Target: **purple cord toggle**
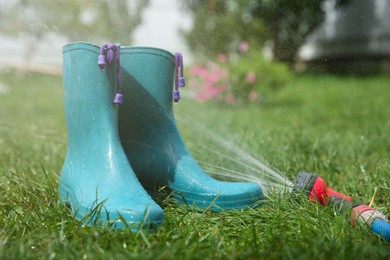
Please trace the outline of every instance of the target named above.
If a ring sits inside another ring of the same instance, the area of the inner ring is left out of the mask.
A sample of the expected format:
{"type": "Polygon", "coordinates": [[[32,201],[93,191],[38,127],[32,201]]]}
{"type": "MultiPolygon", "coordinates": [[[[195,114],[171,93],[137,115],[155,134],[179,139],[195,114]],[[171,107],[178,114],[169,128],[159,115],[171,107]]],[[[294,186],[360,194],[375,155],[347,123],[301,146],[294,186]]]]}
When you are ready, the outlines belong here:
{"type": "Polygon", "coordinates": [[[98,65],[100,68],[102,72],[104,72],[106,65],[106,58],[109,64],[113,62],[115,54],[116,54],[116,86],[116,94],[114,98],[113,103],[118,104],[122,103],[123,99],[123,95],[121,94],[120,81],[120,45],[118,44],[113,44],[109,45],[105,44],[106,45],[101,46],[100,51],[98,58],[98,65]],[[105,56],[105,52],[106,50],[106,54],[105,56]]]}
{"type": "Polygon", "coordinates": [[[98,65],[100,68],[103,73],[106,65],[106,58],[104,54],[104,50],[106,49],[108,45],[103,45],[102,47],[101,45],[100,52],[98,58],[98,65]]]}
{"type": "Polygon", "coordinates": [[[180,99],[180,94],[179,90],[177,90],[175,89],[173,93],[173,99],[176,104],[180,99]]]}
{"type": "Polygon", "coordinates": [[[113,102],[116,104],[121,104],[123,100],[123,95],[120,93],[116,93],[115,97],[113,102]]]}
{"type": "Polygon", "coordinates": [[[180,52],[176,52],[175,55],[175,68],[174,73],[175,85],[173,95],[173,100],[176,104],[180,99],[180,94],[179,87],[184,87],[185,85],[185,79],[183,73],[184,75],[183,69],[184,71],[183,64],[183,58],[181,53],[180,52]]]}
{"type": "Polygon", "coordinates": [[[183,73],[184,75],[183,69],[184,71],[183,57],[181,53],[177,53],[179,54],[179,63],[180,75],[178,81],[179,87],[184,87],[185,85],[185,79],[183,73]]]}
{"type": "Polygon", "coordinates": [[[103,55],[99,55],[98,58],[98,65],[100,68],[102,72],[103,72],[106,65],[105,58],[105,56],[103,55]]]}
{"type": "Polygon", "coordinates": [[[185,85],[185,78],[183,77],[179,77],[179,82],[178,80],[179,87],[184,87],[185,85]]]}

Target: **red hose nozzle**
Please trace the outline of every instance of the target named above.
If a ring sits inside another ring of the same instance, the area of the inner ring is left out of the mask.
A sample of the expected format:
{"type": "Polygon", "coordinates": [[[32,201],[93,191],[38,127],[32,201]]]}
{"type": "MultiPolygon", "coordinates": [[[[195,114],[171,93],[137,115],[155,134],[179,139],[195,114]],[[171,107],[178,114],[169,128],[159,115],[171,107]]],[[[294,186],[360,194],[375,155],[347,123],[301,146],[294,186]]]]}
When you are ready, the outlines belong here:
{"type": "Polygon", "coordinates": [[[298,175],[297,180],[293,187],[293,191],[296,192],[304,191],[310,201],[316,202],[318,201],[321,205],[326,206],[329,202],[331,200],[335,202],[342,200],[347,201],[352,201],[352,198],[343,194],[337,192],[329,188],[324,180],[320,177],[316,175],[304,172],[300,172],[298,175]]]}

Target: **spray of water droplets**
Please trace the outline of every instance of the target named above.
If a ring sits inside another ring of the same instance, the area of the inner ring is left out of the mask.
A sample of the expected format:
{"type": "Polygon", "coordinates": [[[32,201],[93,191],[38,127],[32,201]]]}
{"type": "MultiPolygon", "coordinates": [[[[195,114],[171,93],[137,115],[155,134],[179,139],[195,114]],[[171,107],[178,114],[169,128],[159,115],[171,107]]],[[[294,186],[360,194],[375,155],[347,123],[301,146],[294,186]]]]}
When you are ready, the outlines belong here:
{"type": "Polygon", "coordinates": [[[215,132],[190,118],[176,115],[176,120],[183,125],[189,126],[195,131],[201,134],[201,141],[193,142],[186,142],[192,147],[212,156],[212,159],[202,160],[203,159],[197,160],[200,166],[209,174],[222,179],[241,181],[246,181],[258,183],[263,189],[265,193],[272,191],[282,191],[286,190],[290,191],[292,184],[282,173],[272,167],[261,161],[215,132]]]}

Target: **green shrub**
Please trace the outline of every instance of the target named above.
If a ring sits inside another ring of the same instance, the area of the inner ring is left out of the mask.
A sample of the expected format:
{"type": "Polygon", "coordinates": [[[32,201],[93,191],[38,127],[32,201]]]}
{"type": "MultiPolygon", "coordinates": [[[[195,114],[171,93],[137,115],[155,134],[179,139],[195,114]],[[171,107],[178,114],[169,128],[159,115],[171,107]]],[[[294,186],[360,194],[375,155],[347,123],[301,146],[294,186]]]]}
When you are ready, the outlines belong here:
{"type": "Polygon", "coordinates": [[[281,63],[266,60],[260,50],[249,50],[249,45],[245,42],[241,42],[237,50],[228,54],[219,54],[214,61],[209,61],[202,65],[198,64],[189,69],[190,82],[189,83],[191,89],[195,90],[197,100],[202,101],[206,101],[210,100],[234,105],[238,105],[250,103],[262,103],[272,94],[279,89],[292,77],[287,65],[281,63]]]}

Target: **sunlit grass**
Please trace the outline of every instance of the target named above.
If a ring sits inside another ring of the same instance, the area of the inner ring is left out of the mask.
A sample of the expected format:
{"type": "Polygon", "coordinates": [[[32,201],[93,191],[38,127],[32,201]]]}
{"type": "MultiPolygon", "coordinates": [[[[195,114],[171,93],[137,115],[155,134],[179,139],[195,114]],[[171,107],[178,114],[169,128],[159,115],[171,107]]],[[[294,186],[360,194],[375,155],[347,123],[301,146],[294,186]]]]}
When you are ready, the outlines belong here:
{"type": "MultiPolygon", "coordinates": [[[[104,228],[84,227],[71,217],[70,211],[57,202],[57,188],[59,176],[66,150],[66,138],[61,85],[61,78],[28,74],[23,77],[11,72],[3,72],[0,76],[0,82],[8,87],[8,92],[0,93],[0,259],[55,258],[102,259],[133,258],[168,259],[173,258],[293,258],[304,258],[385,259],[390,253],[390,246],[362,227],[352,228],[344,216],[336,215],[332,210],[307,203],[304,199],[294,200],[287,194],[271,194],[260,208],[216,213],[196,211],[185,206],[177,206],[168,199],[158,199],[166,214],[165,223],[153,232],[114,231],[104,228]]],[[[223,107],[210,104],[202,104],[183,98],[174,110],[178,117],[189,117],[249,152],[258,159],[262,157],[293,181],[299,170],[315,172],[325,179],[334,189],[357,198],[367,204],[377,189],[373,206],[380,208],[389,218],[390,200],[390,141],[388,137],[390,130],[390,92],[388,88],[389,76],[378,76],[365,78],[300,75],[264,106],[233,107],[223,107]]],[[[196,133],[190,125],[179,122],[178,126],[188,147],[197,159],[210,163],[217,163],[236,170],[241,170],[234,162],[223,160],[193,144],[202,142],[202,133],[196,133]]]]}

